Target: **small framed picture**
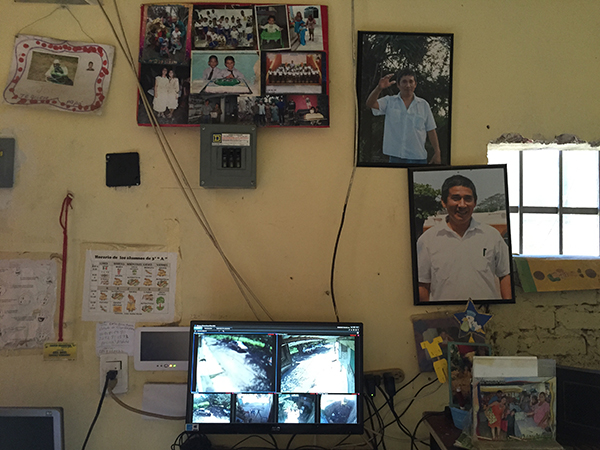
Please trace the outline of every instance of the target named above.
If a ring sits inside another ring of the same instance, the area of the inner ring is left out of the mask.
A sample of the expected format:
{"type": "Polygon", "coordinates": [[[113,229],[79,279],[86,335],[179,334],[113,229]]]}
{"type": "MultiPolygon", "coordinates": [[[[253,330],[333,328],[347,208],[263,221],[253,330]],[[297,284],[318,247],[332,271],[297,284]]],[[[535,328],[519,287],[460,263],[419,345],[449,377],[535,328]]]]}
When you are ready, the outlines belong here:
{"type": "Polygon", "coordinates": [[[316,5],[288,5],[290,28],[290,40],[291,50],[310,51],[324,51],[324,36],[326,36],[323,31],[327,29],[327,7],[316,5]]]}
{"type": "Polygon", "coordinates": [[[449,406],[469,411],[472,407],[471,391],[473,360],[473,356],[491,356],[491,346],[483,343],[468,343],[448,342],[448,350],[449,402],[449,406]]]}
{"type": "Polygon", "coordinates": [[[286,5],[261,5],[255,7],[255,11],[257,30],[257,39],[260,50],[281,50],[290,48],[289,33],[289,27],[288,14],[286,5]]]}
{"type": "Polygon", "coordinates": [[[470,300],[476,303],[514,303],[514,295],[506,172],[506,165],[488,165],[484,166],[458,166],[450,168],[430,167],[411,168],[408,172],[413,266],[413,281],[414,301],[416,305],[463,303],[470,300]]]}
{"type": "Polygon", "coordinates": [[[504,378],[493,379],[481,378],[473,378],[473,441],[482,440],[506,441],[511,440],[535,440],[538,445],[543,443],[539,441],[554,441],[556,437],[556,377],[526,377],[518,379],[504,378]]]}
{"type": "Polygon", "coordinates": [[[173,5],[159,4],[151,5],[142,5],[142,27],[140,35],[140,55],[139,59],[141,63],[147,63],[168,65],[177,64],[187,64],[190,54],[191,7],[187,5],[173,5]]]}
{"type": "Polygon", "coordinates": [[[405,167],[430,164],[437,165],[450,165],[450,147],[453,35],[448,34],[367,32],[359,30],[358,39],[357,90],[359,105],[359,129],[356,161],[358,166],[405,167]]]}
{"type": "Polygon", "coordinates": [[[221,5],[217,7],[208,5],[196,4],[193,9],[193,35],[192,40],[194,49],[211,51],[218,50],[253,50],[257,49],[254,27],[254,12],[252,6],[228,5],[221,5]]]}

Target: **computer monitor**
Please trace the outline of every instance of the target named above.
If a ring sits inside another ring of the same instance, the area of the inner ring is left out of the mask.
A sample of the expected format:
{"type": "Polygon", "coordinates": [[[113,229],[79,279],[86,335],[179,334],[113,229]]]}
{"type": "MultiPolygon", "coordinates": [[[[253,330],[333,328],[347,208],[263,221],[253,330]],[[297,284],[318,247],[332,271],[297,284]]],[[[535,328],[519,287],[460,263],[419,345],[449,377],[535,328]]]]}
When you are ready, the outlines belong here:
{"type": "Polygon", "coordinates": [[[557,440],[564,445],[589,444],[597,445],[600,434],[600,371],[564,366],[556,366],[557,392],[557,440]]]}
{"type": "Polygon", "coordinates": [[[21,450],[64,450],[63,413],[63,409],[59,407],[0,407],[0,449],[21,450]]]}
{"type": "Polygon", "coordinates": [[[186,430],[205,434],[222,433],[267,434],[361,434],[363,430],[363,411],[360,393],[363,366],[362,351],[363,328],[361,323],[269,322],[219,322],[191,321],[191,334],[186,419],[186,430]]]}

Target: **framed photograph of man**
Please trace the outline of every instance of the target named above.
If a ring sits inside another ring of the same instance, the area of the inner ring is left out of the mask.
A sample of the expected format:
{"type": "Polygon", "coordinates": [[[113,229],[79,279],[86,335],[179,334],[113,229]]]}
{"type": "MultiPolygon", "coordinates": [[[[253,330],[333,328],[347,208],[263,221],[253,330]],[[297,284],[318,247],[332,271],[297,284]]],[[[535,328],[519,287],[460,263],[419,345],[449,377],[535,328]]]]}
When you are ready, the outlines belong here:
{"type": "Polygon", "coordinates": [[[406,167],[418,165],[450,165],[450,148],[453,34],[370,32],[358,31],[357,93],[359,104],[359,131],[356,162],[358,166],[395,167],[406,167]]]}
{"type": "Polygon", "coordinates": [[[416,305],[463,303],[470,300],[476,303],[514,303],[514,289],[513,284],[506,165],[488,165],[481,166],[431,167],[410,168],[408,172],[413,266],[413,281],[414,301],[416,305]]]}

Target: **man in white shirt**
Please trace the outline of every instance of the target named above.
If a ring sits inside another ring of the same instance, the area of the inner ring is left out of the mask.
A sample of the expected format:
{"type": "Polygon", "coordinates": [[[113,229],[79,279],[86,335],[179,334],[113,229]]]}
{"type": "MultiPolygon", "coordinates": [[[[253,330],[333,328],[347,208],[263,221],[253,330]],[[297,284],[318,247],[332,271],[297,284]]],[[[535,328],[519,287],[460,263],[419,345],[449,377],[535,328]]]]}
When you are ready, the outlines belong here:
{"type": "Polygon", "coordinates": [[[414,94],[417,85],[415,72],[408,69],[399,73],[397,77],[400,92],[396,95],[378,98],[382,91],[397,83],[396,80],[392,80],[393,74],[389,74],[380,79],[379,83],[367,98],[366,105],[371,108],[374,115],[385,115],[383,143],[383,153],[388,156],[390,163],[417,164],[428,164],[425,142],[428,138],[435,152],[429,162],[431,164],[441,164],[441,154],[436,129],[436,125],[429,104],[423,99],[414,94]]]}
{"type": "Polygon", "coordinates": [[[477,193],[473,182],[468,178],[461,175],[453,175],[444,181],[442,188],[442,204],[446,209],[448,214],[444,222],[425,231],[417,241],[417,253],[419,296],[421,302],[429,302],[455,300],[473,300],[512,299],[509,249],[499,232],[491,226],[479,223],[472,218],[473,211],[477,203],[477,193]]]}

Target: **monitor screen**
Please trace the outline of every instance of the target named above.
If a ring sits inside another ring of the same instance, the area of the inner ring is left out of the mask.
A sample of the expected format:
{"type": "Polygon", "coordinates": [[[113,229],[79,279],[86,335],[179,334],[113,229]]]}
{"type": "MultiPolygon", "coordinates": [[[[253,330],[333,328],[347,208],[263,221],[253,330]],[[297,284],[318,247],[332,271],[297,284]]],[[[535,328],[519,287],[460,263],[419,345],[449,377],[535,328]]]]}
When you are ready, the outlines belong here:
{"type": "Polygon", "coordinates": [[[63,409],[58,407],[46,408],[4,407],[0,407],[0,449],[21,450],[64,450],[63,421],[63,409]]]}
{"type": "Polygon", "coordinates": [[[237,322],[209,322],[191,321],[191,328],[186,429],[207,434],[219,433],[348,434],[359,434],[363,432],[363,414],[360,390],[362,375],[362,323],[237,322]]]}
{"type": "Polygon", "coordinates": [[[556,370],[557,384],[557,440],[565,445],[584,444],[597,444],[600,433],[600,424],[598,420],[600,416],[600,371],[562,366],[557,366],[556,370]]]}

